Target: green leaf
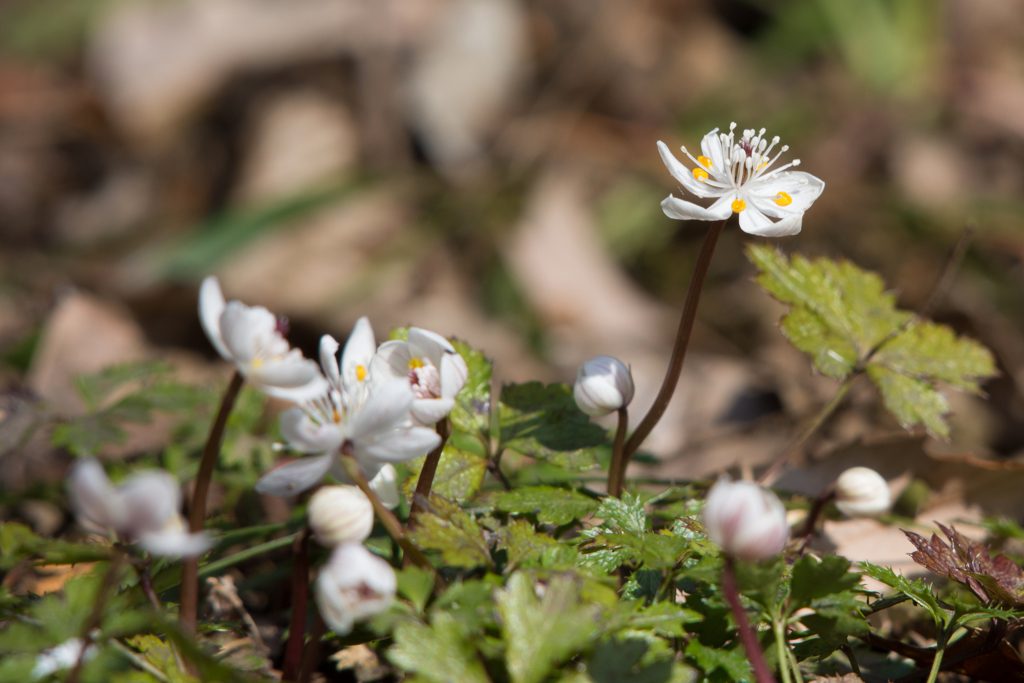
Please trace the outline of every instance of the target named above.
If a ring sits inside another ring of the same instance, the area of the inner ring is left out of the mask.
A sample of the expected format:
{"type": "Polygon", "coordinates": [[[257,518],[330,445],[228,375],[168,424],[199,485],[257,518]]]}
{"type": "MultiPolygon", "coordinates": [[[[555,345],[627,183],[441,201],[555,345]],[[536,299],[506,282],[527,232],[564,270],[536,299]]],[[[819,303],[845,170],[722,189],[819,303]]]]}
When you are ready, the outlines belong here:
{"type": "Polygon", "coordinates": [[[506,549],[508,557],[505,572],[510,572],[514,569],[525,566],[536,566],[568,568],[573,565],[578,554],[575,548],[559,542],[550,536],[537,532],[530,522],[520,519],[512,519],[509,524],[498,531],[498,549],[506,549]]]}
{"type": "Polygon", "coordinates": [[[435,577],[434,572],[414,566],[409,566],[397,573],[397,590],[399,594],[412,602],[418,612],[422,612],[430,597],[433,590],[435,577]]]}
{"type": "Polygon", "coordinates": [[[850,590],[859,585],[861,576],[855,572],[849,572],[850,561],[837,555],[825,555],[820,561],[809,555],[797,561],[793,566],[790,587],[790,600],[787,611],[791,614],[801,608],[810,606],[815,600],[850,590]]]}
{"type": "Polygon", "coordinates": [[[665,601],[652,604],[646,607],[634,611],[630,616],[624,627],[635,630],[650,630],[666,637],[682,637],[685,632],[683,624],[702,621],[703,617],[699,612],[677,605],[669,601],[665,601]]]}
{"type": "MultiPolygon", "coordinates": [[[[487,459],[479,455],[446,444],[439,461],[431,491],[451,500],[465,501],[474,497],[481,488],[487,469],[487,459]]],[[[406,466],[414,473],[403,484],[402,489],[408,499],[412,499],[419,479],[419,474],[425,461],[425,457],[406,462],[406,466]]]]}
{"type": "Polygon", "coordinates": [[[613,638],[601,644],[595,651],[587,665],[587,672],[593,683],[668,683],[672,676],[673,663],[671,659],[663,659],[651,662],[646,665],[642,664],[641,660],[649,649],[648,643],[641,639],[628,639],[621,641],[613,638]]]}
{"type": "Polygon", "coordinates": [[[500,403],[500,448],[508,449],[565,469],[578,471],[596,468],[598,464],[595,449],[607,441],[605,430],[590,422],[590,418],[576,407],[571,387],[563,384],[552,384],[545,386],[539,382],[506,385],[502,388],[500,403]]]}
{"type": "Polygon", "coordinates": [[[490,428],[490,403],[492,368],[492,363],[486,359],[482,352],[472,349],[468,344],[454,338],[451,343],[466,362],[468,370],[467,382],[456,398],[456,403],[450,415],[453,426],[457,429],[484,439],[489,438],[490,428]]]}
{"type": "Polygon", "coordinates": [[[817,636],[794,647],[794,652],[800,660],[814,655],[820,660],[826,658],[836,650],[848,643],[848,637],[866,637],[870,626],[860,610],[866,605],[858,596],[850,592],[829,595],[824,604],[815,605],[815,613],[802,615],[798,618],[807,628],[807,633],[817,636]]]}
{"type": "Polygon", "coordinates": [[[167,362],[160,360],[150,360],[125,363],[108,367],[96,374],[80,375],[76,376],[74,380],[76,390],[85,402],[90,411],[94,411],[117,390],[130,383],[166,375],[173,369],[167,362]]]}
{"type": "Polygon", "coordinates": [[[444,563],[457,567],[472,568],[483,565],[493,566],[488,544],[478,523],[473,515],[465,511],[455,503],[432,493],[429,500],[429,507],[417,517],[417,525],[410,533],[411,540],[426,550],[440,551],[444,563]]]}
{"type": "Polygon", "coordinates": [[[514,683],[538,683],[552,673],[553,668],[577,653],[599,632],[597,619],[600,609],[595,605],[581,604],[579,596],[580,589],[578,580],[571,575],[557,575],[547,584],[542,601],[538,599],[533,581],[523,572],[517,572],[510,577],[507,588],[496,591],[495,598],[502,621],[502,632],[507,644],[507,668],[514,683]]]}
{"type": "Polygon", "coordinates": [[[434,613],[430,626],[417,622],[406,622],[399,625],[394,632],[395,646],[387,651],[388,659],[397,666],[417,674],[424,680],[436,683],[448,683],[452,681],[471,683],[489,683],[489,679],[473,646],[456,618],[443,612],[434,613]]]}
{"type": "Polygon", "coordinates": [[[71,543],[66,541],[38,536],[26,526],[18,523],[6,522],[0,528],[0,549],[2,553],[0,568],[10,568],[24,559],[29,558],[35,559],[38,564],[46,565],[59,564],[76,564],[80,562],[94,562],[108,560],[113,555],[110,547],[100,545],[71,543]]]}
{"type": "Polygon", "coordinates": [[[877,566],[867,562],[861,562],[860,566],[866,575],[906,595],[917,604],[929,612],[937,625],[945,624],[947,612],[940,605],[930,586],[921,580],[910,581],[890,568],[877,566]]]}
{"type": "Polygon", "coordinates": [[[500,511],[515,514],[523,514],[536,513],[540,522],[560,526],[582,518],[597,509],[599,503],[594,499],[576,491],[548,486],[530,486],[507,491],[497,491],[489,494],[481,499],[482,503],[489,505],[500,511]]]}
{"type": "Polygon", "coordinates": [[[963,391],[980,392],[980,382],[996,373],[993,355],[974,339],[958,338],[950,328],[915,318],[913,312],[897,309],[894,295],[885,291],[881,278],[848,262],[837,262],[822,258],[811,261],[797,254],[791,258],[767,245],[747,245],[748,258],[759,268],[758,282],[777,299],[793,306],[782,322],[782,331],[794,346],[811,355],[815,368],[827,375],[842,380],[861,367],[880,390],[885,405],[907,429],[922,423],[930,433],[945,438],[949,430],[944,417],[949,411],[948,399],[935,388],[939,381],[963,391]]]}
{"type": "Polygon", "coordinates": [[[627,492],[619,499],[611,496],[604,498],[594,515],[603,520],[607,526],[638,534],[643,533],[648,527],[647,520],[644,509],[644,504],[640,496],[627,492]]]}
{"type": "Polygon", "coordinates": [[[732,681],[754,681],[746,656],[741,649],[729,649],[710,647],[703,644],[698,639],[693,638],[686,647],[686,655],[710,677],[715,671],[720,670],[732,681]]]}

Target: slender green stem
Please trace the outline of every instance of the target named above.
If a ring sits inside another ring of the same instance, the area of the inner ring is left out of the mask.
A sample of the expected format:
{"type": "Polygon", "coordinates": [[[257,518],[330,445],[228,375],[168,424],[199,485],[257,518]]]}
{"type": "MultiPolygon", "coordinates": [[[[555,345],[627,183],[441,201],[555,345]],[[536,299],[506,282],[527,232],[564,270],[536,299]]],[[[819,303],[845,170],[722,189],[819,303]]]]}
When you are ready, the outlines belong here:
{"type": "Polygon", "coordinates": [[[737,623],[740,638],[758,683],[776,683],[768,667],[755,633],[748,622],[745,611],[740,600],[740,594],[736,580],[733,562],[731,558],[726,557],[724,565],[722,578],[723,592],[737,623]]]}
{"type": "Polygon", "coordinates": [[[266,553],[292,545],[298,534],[296,533],[266,542],[246,549],[205,565],[200,569],[198,575],[202,578],[218,574],[228,568],[266,553]]]}
{"type": "Polygon", "coordinates": [[[625,475],[624,450],[625,437],[628,427],[628,412],[625,405],[618,410],[618,424],[613,444],[612,455],[609,468],[608,494],[617,498],[621,498],[624,488],[625,475]]]}
{"type": "Polygon", "coordinates": [[[935,650],[935,655],[926,683],[935,683],[941,668],[945,648],[950,634],[951,628],[943,627],[939,632],[935,650]]]}
{"type": "Polygon", "coordinates": [[[295,542],[294,563],[292,579],[292,609],[284,661],[282,665],[282,681],[296,681],[300,673],[305,637],[309,580],[309,562],[308,558],[309,534],[307,528],[299,532],[295,542]]]}
{"type": "Polygon", "coordinates": [[[436,424],[436,430],[441,439],[437,447],[428,454],[420,471],[409,515],[408,525],[410,529],[415,525],[416,517],[420,510],[418,502],[420,498],[425,499],[429,498],[432,485],[441,456],[451,432],[450,418],[446,417],[436,424]]]}
{"type": "Polygon", "coordinates": [[[775,636],[777,658],[779,670],[783,683],[791,683],[790,668],[790,660],[786,641],[785,626],[781,619],[773,618],[773,628],[775,636]]]}
{"type": "Polygon", "coordinates": [[[815,416],[812,421],[803,431],[758,478],[758,482],[764,485],[770,484],[781,468],[788,464],[789,460],[801,451],[807,442],[823,425],[839,406],[860,374],[860,370],[853,370],[840,384],[832,398],[815,416]]]}
{"type": "MultiPolygon", "coordinates": [[[[243,376],[236,370],[222,399],[204,447],[189,509],[189,525],[191,533],[198,533],[205,527],[206,507],[210,482],[219,456],[225,428],[229,416],[244,382],[243,376]]],[[[182,581],[180,595],[179,619],[183,630],[187,633],[194,634],[196,630],[199,588],[198,557],[184,560],[182,570],[182,581]]]]}
{"type": "Polygon", "coordinates": [[[727,220],[712,222],[702,246],[689,287],[668,368],[661,388],[653,404],[625,445],[623,455],[623,469],[663,415],[677,386],[691,334],[702,289],[714,251],[727,220]]]}

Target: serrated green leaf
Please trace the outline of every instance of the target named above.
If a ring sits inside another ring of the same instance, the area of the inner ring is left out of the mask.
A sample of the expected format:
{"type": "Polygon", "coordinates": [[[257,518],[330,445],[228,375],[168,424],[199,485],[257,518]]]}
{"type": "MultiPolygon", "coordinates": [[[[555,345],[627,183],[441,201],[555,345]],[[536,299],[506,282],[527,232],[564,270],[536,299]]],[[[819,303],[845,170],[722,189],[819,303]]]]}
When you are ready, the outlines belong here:
{"type": "Polygon", "coordinates": [[[505,569],[506,573],[520,567],[534,567],[539,566],[559,568],[567,568],[573,565],[578,555],[574,547],[561,543],[546,534],[538,533],[528,521],[520,519],[512,519],[507,526],[500,528],[497,534],[498,548],[506,550],[508,557],[505,569]]]}
{"type": "Polygon", "coordinates": [[[817,636],[794,647],[794,651],[800,661],[812,655],[822,660],[847,643],[847,637],[865,637],[869,630],[869,625],[861,610],[865,607],[864,601],[857,595],[849,590],[826,595],[815,603],[814,613],[800,616],[799,621],[807,627],[807,633],[817,636]]]}
{"type": "Polygon", "coordinates": [[[422,612],[433,590],[435,578],[434,572],[414,566],[409,566],[397,573],[397,588],[398,594],[412,602],[418,612],[422,612]]]}
{"type": "Polygon", "coordinates": [[[577,471],[592,469],[598,466],[595,448],[607,442],[605,430],[590,422],[589,417],[576,406],[571,387],[563,384],[552,384],[545,386],[539,382],[506,385],[502,388],[500,403],[500,448],[509,449],[562,468],[577,471]]]}
{"type": "MultiPolygon", "coordinates": [[[[431,491],[445,498],[462,502],[472,498],[480,491],[487,469],[487,459],[479,455],[446,444],[440,458],[431,489],[431,491]]],[[[406,462],[406,466],[411,470],[414,476],[408,477],[401,487],[407,498],[412,500],[425,457],[406,462]]]]}
{"type": "Polygon", "coordinates": [[[850,563],[848,559],[835,555],[828,555],[819,560],[809,555],[803,557],[793,565],[790,586],[790,598],[788,608],[789,613],[811,605],[814,601],[850,590],[860,584],[860,574],[849,571],[850,563]]]}
{"type": "Polygon", "coordinates": [[[600,505],[595,512],[595,516],[603,520],[607,526],[638,534],[642,534],[649,527],[644,509],[644,504],[640,496],[626,492],[621,499],[610,496],[603,499],[600,505]]]}
{"type": "Polygon", "coordinates": [[[502,621],[502,632],[507,644],[506,662],[513,683],[538,683],[552,673],[553,668],[579,652],[599,632],[597,617],[600,611],[597,605],[581,604],[579,581],[571,575],[559,575],[552,578],[545,588],[543,599],[539,600],[533,582],[525,572],[516,572],[511,576],[505,589],[496,591],[495,598],[502,621]]]}
{"type": "Polygon", "coordinates": [[[587,672],[593,683],[666,683],[671,680],[673,663],[670,659],[660,659],[644,665],[641,661],[649,648],[648,643],[642,639],[630,638],[623,640],[613,638],[602,642],[592,655],[587,666],[587,672]]]}
{"type": "Polygon", "coordinates": [[[424,680],[436,683],[448,683],[452,681],[471,683],[488,683],[489,679],[477,654],[458,620],[450,615],[440,611],[433,615],[430,626],[417,622],[406,622],[398,626],[394,633],[395,646],[387,651],[388,660],[407,671],[414,672],[424,680]]]}
{"type": "Polygon", "coordinates": [[[496,626],[496,610],[493,600],[493,591],[501,582],[501,578],[493,574],[487,574],[481,579],[467,579],[449,586],[445,591],[431,606],[431,612],[444,612],[453,616],[470,632],[482,634],[485,630],[496,626]]]}
{"type": "Polygon", "coordinates": [[[457,567],[472,568],[483,565],[493,565],[488,544],[478,523],[473,515],[465,511],[455,503],[432,493],[429,500],[429,507],[417,516],[417,524],[410,532],[411,540],[424,549],[441,552],[444,563],[457,567]]]}
{"type": "Polygon", "coordinates": [[[529,486],[506,491],[496,491],[488,494],[481,499],[481,503],[492,506],[499,511],[515,514],[523,514],[536,513],[540,522],[560,526],[582,518],[597,509],[598,503],[595,499],[573,490],[547,486],[529,486]]]}
{"type": "Polygon", "coordinates": [[[74,380],[76,390],[91,410],[95,410],[117,390],[130,383],[165,376],[173,369],[166,361],[158,360],[147,360],[126,363],[107,367],[98,373],[76,376],[74,380]]]}
{"type": "Polygon", "coordinates": [[[482,438],[488,438],[490,430],[490,403],[492,368],[492,363],[486,359],[482,352],[473,349],[467,344],[456,338],[450,341],[467,364],[468,374],[466,384],[456,398],[456,403],[450,415],[453,426],[457,429],[470,434],[478,435],[482,438]]]}
{"type": "Polygon", "coordinates": [[[940,625],[945,623],[947,613],[940,605],[930,586],[921,580],[910,581],[890,568],[877,566],[867,562],[861,562],[860,566],[866,575],[906,595],[914,602],[928,611],[936,623],[940,625]]]}
{"type": "Polygon", "coordinates": [[[753,681],[754,679],[745,655],[741,649],[729,649],[710,647],[703,644],[698,639],[693,638],[686,647],[686,654],[705,674],[710,675],[719,669],[732,681],[753,681]]]}
{"type": "Polygon", "coordinates": [[[837,262],[822,258],[811,261],[797,254],[790,258],[767,245],[748,245],[747,255],[760,271],[757,280],[770,294],[793,307],[782,322],[782,331],[795,347],[811,355],[815,367],[824,374],[842,380],[860,367],[877,386],[887,407],[907,429],[922,423],[930,433],[945,438],[949,429],[944,417],[949,410],[948,399],[934,386],[940,381],[963,391],[980,392],[980,382],[996,373],[993,355],[977,341],[958,337],[948,327],[916,319],[913,313],[896,308],[894,295],[886,292],[881,278],[848,262],[837,262]]]}
{"type": "Polygon", "coordinates": [[[652,603],[648,606],[637,609],[630,615],[623,627],[638,630],[650,630],[666,637],[681,637],[685,634],[684,624],[700,622],[704,618],[700,613],[668,601],[652,603]]]}

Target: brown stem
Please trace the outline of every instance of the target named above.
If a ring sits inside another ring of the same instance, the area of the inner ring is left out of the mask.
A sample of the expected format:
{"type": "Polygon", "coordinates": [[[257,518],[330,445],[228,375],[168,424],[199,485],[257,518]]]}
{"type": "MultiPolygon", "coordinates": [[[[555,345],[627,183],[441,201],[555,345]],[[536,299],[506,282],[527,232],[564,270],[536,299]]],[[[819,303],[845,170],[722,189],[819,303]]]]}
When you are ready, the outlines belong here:
{"type": "Polygon", "coordinates": [[[143,568],[139,568],[139,581],[141,589],[155,611],[160,612],[162,607],[153,585],[148,569],[143,568]]]}
{"type": "Polygon", "coordinates": [[[102,621],[104,609],[110,592],[116,587],[119,570],[125,558],[122,552],[118,552],[111,561],[97,592],[95,603],[88,619],[81,637],[82,645],[74,666],[66,679],[66,683],[77,683],[84,665],[86,653],[93,641],[93,632],[100,627],[102,621]]]}
{"type": "MultiPolygon", "coordinates": [[[[389,534],[416,566],[434,571],[428,559],[409,539],[401,523],[394,514],[383,505],[376,493],[370,486],[355,457],[349,452],[351,448],[347,445],[342,447],[340,460],[348,476],[363,492],[370,500],[377,516],[389,534]]],[[[443,582],[439,574],[435,574],[435,583],[443,582]]]]}
{"type": "Polygon", "coordinates": [[[425,499],[429,498],[432,485],[441,456],[451,432],[450,418],[446,417],[434,426],[441,439],[437,447],[427,455],[419,475],[409,515],[408,528],[413,528],[416,517],[420,510],[418,501],[421,497],[425,499]]]}
{"type": "MultiPolygon", "coordinates": [[[[741,603],[732,559],[727,557],[723,567],[722,581],[724,594],[737,622],[740,638],[758,683],[775,683],[775,679],[768,667],[756,636],[747,619],[745,611],[741,603]]],[[[780,662],[779,667],[784,666],[786,662],[780,662]]]]}
{"type": "Polygon", "coordinates": [[[297,683],[308,683],[311,679],[313,671],[317,668],[320,659],[321,645],[323,637],[326,632],[326,625],[318,611],[314,610],[313,615],[313,620],[310,631],[310,639],[305,648],[303,654],[301,668],[297,679],[297,683]]]}
{"type": "Polygon", "coordinates": [[[653,404],[634,432],[626,442],[623,455],[623,469],[627,466],[632,456],[650,433],[664,413],[677,386],[691,334],[702,289],[716,245],[726,223],[726,219],[712,223],[702,246],[689,287],[669,365],[661,388],[653,404]]]}
{"type": "Polygon", "coordinates": [[[809,511],[801,534],[802,542],[802,548],[806,548],[814,534],[815,528],[818,520],[826,504],[831,500],[835,498],[835,482],[832,482],[822,490],[812,505],[809,511]]]}
{"type": "Polygon", "coordinates": [[[308,556],[309,536],[308,529],[303,529],[297,536],[293,545],[295,558],[292,576],[292,610],[289,628],[289,635],[282,667],[282,681],[296,681],[299,675],[303,657],[304,641],[306,626],[309,578],[309,565],[308,556]]]}
{"type": "Polygon", "coordinates": [[[625,471],[625,464],[623,460],[623,448],[625,440],[625,435],[628,428],[628,412],[625,405],[618,410],[618,425],[613,444],[612,455],[609,469],[608,494],[617,498],[621,498],[624,489],[625,471]]]}
{"type": "MultiPolygon", "coordinates": [[[[225,425],[244,382],[243,376],[236,370],[223,397],[203,450],[202,456],[189,509],[189,526],[192,533],[202,532],[205,524],[207,497],[210,483],[220,451],[225,425]]],[[[198,569],[199,557],[186,559],[183,562],[179,614],[180,625],[187,634],[196,634],[199,586],[198,569]]]]}

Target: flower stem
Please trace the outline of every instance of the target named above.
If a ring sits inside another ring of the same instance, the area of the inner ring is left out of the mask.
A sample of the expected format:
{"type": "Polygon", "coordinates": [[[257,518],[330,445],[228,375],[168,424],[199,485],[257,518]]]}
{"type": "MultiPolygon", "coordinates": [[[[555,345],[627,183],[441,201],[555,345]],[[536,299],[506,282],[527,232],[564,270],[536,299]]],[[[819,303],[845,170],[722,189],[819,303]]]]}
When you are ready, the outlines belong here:
{"type": "Polygon", "coordinates": [[[689,287],[668,368],[661,388],[653,404],[634,432],[627,441],[623,452],[622,465],[623,470],[639,447],[653,429],[664,413],[677,386],[691,334],[702,289],[716,245],[726,223],[726,219],[712,223],[702,246],[689,287]]]}
{"type": "Polygon", "coordinates": [[[427,455],[419,474],[412,504],[409,515],[408,528],[412,528],[415,524],[415,518],[420,511],[419,500],[421,496],[424,500],[429,498],[432,485],[441,456],[451,432],[450,418],[446,417],[436,424],[436,430],[441,439],[437,447],[427,455]]]}
{"type": "MultiPolygon", "coordinates": [[[[204,447],[189,509],[189,525],[191,533],[201,532],[205,525],[207,497],[210,483],[220,451],[226,423],[244,382],[243,376],[236,370],[223,396],[216,416],[204,447]]],[[[198,575],[198,557],[183,560],[179,615],[180,625],[187,634],[194,634],[196,630],[199,586],[198,575]]]]}
{"type": "Polygon", "coordinates": [[[303,653],[301,668],[297,680],[298,683],[308,683],[311,679],[313,671],[319,663],[322,639],[326,632],[326,624],[318,611],[314,610],[309,642],[307,643],[303,653]]]}
{"type": "MultiPolygon", "coordinates": [[[[737,623],[740,637],[758,683],[775,683],[775,680],[767,665],[762,651],[755,634],[748,621],[740,600],[740,596],[736,580],[733,562],[731,558],[726,557],[723,569],[722,581],[724,594],[737,623]]],[[[780,663],[780,669],[784,666],[780,663]]]]}
{"type": "Polygon", "coordinates": [[[624,489],[625,467],[623,452],[626,432],[628,428],[628,412],[625,405],[618,410],[618,425],[613,445],[611,461],[609,467],[608,494],[617,498],[621,498],[624,489]]]}
{"type": "Polygon", "coordinates": [[[817,413],[812,421],[805,429],[780,455],[762,474],[758,479],[758,483],[765,485],[771,484],[780,469],[786,465],[795,455],[801,451],[809,439],[816,433],[839,406],[849,391],[860,372],[855,370],[842,381],[832,399],[817,413]]]}
{"type": "Polygon", "coordinates": [[[821,491],[809,510],[801,535],[802,541],[802,547],[806,548],[814,534],[817,522],[826,504],[830,501],[835,498],[835,482],[832,482],[821,491]]]}
{"type": "Polygon", "coordinates": [[[940,672],[945,648],[952,628],[943,627],[939,632],[935,650],[935,655],[926,683],[935,683],[940,672]]]}
{"type": "MultiPolygon", "coordinates": [[[[348,476],[363,492],[370,500],[377,516],[389,534],[416,566],[426,569],[434,570],[426,556],[410,541],[397,517],[383,505],[376,493],[369,485],[367,480],[354,456],[346,453],[344,446],[340,460],[348,476]]],[[[436,581],[441,577],[435,573],[436,581]]]]}
{"type": "Polygon", "coordinates": [[[781,619],[773,619],[773,628],[775,636],[776,648],[776,652],[779,670],[783,683],[791,683],[789,655],[787,651],[785,628],[781,619]]]}
{"type": "Polygon", "coordinates": [[[309,536],[308,529],[303,529],[298,535],[293,546],[294,550],[294,562],[292,578],[292,609],[289,627],[289,635],[282,667],[282,681],[296,681],[299,675],[302,661],[307,612],[309,577],[309,563],[308,556],[309,536]]]}

